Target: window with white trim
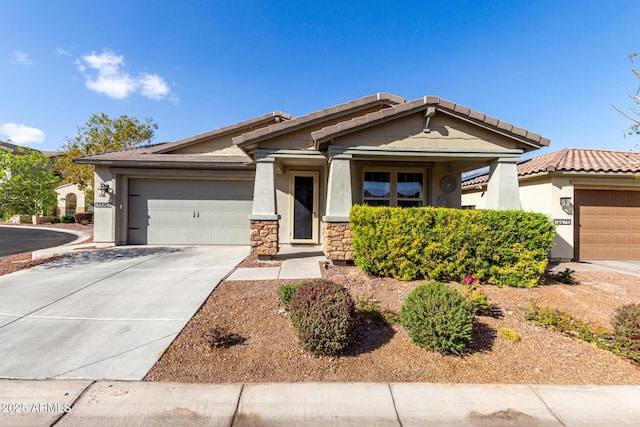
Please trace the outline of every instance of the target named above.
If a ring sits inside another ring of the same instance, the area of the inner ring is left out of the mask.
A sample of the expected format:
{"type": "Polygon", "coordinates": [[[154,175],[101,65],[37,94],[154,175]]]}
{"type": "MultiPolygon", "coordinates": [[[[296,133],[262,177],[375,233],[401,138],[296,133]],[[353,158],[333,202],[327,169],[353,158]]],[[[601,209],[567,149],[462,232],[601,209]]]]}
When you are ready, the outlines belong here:
{"type": "Polygon", "coordinates": [[[372,206],[384,206],[415,207],[424,205],[424,173],[420,172],[399,172],[390,170],[388,171],[364,171],[363,182],[363,203],[372,206]]]}

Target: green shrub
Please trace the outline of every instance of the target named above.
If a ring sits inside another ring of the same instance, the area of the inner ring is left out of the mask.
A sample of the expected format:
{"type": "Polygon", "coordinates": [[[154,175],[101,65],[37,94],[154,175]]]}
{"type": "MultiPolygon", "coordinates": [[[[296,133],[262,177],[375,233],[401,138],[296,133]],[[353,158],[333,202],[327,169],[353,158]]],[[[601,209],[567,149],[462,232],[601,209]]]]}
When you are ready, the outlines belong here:
{"type": "Polygon", "coordinates": [[[493,306],[488,297],[482,290],[478,289],[475,285],[479,280],[469,273],[463,280],[463,282],[466,287],[466,291],[464,295],[471,305],[473,309],[474,314],[483,314],[489,312],[493,306]]]}
{"type": "Polygon", "coordinates": [[[369,295],[368,296],[356,297],[355,303],[357,312],[367,318],[374,323],[381,326],[390,325],[399,322],[399,316],[397,312],[389,309],[381,309],[378,301],[373,296],[369,295]]]}
{"type": "Polygon", "coordinates": [[[552,248],[556,228],[544,214],[518,211],[465,210],[427,207],[419,208],[396,208],[363,206],[357,205],[352,207],[350,215],[355,263],[365,272],[380,276],[388,276],[403,280],[426,278],[437,280],[451,280],[459,282],[472,270],[481,281],[499,285],[530,287],[544,283],[548,252],[552,248]]]}
{"type": "Polygon", "coordinates": [[[511,328],[504,327],[498,330],[498,335],[502,336],[504,338],[513,343],[519,342],[521,339],[519,334],[511,328]]]}
{"type": "Polygon", "coordinates": [[[549,307],[539,307],[534,300],[529,307],[525,308],[525,319],[547,328],[553,329],[571,337],[577,338],[584,341],[596,344],[598,347],[612,351],[617,352],[614,347],[613,336],[608,331],[595,331],[592,325],[588,322],[579,319],[575,317],[570,313],[562,310],[549,307]]]}
{"type": "Polygon", "coordinates": [[[61,223],[61,219],[58,217],[54,217],[51,219],[51,223],[54,224],[61,223]]]}
{"type": "Polygon", "coordinates": [[[471,305],[460,292],[441,282],[432,282],[417,287],[407,296],[400,313],[401,321],[413,342],[419,346],[438,351],[456,354],[461,354],[471,340],[473,313],[471,305]]]}
{"type": "Polygon", "coordinates": [[[640,304],[630,304],[617,308],[611,321],[614,331],[614,335],[615,345],[622,355],[628,358],[636,364],[640,364],[640,304]]]}
{"type": "Polygon", "coordinates": [[[575,272],[574,270],[567,268],[565,268],[565,270],[554,275],[555,280],[556,280],[561,283],[568,284],[575,284],[577,283],[573,275],[575,272]]]}
{"type": "Polygon", "coordinates": [[[293,295],[289,303],[291,323],[301,346],[305,349],[315,354],[331,355],[338,354],[348,347],[355,335],[356,319],[355,305],[347,289],[340,285],[325,279],[303,283],[293,295]]]}
{"type": "Polygon", "coordinates": [[[75,213],[73,216],[75,222],[78,223],[85,225],[90,223],[93,222],[93,212],[82,212],[80,213],[75,213]]]}
{"type": "Polygon", "coordinates": [[[301,285],[298,283],[290,283],[288,284],[283,284],[277,288],[277,295],[280,302],[285,309],[289,308],[290,301],[292,297],[301,285]]]}
{"type": "Polygon", "coordinates": [[[61,217],[61,222],[66,224],[70,223],[74,223],[75,221],[74,216],[72,215],[65,215],[61,217]]]}

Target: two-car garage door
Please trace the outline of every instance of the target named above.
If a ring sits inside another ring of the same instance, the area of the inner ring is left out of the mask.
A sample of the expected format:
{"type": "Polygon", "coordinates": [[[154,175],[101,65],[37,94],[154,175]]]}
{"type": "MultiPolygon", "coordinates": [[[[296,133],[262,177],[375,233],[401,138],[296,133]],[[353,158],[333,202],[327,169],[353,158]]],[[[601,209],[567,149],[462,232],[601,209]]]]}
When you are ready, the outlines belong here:
{"type": "Polygon", "coordinates": [[[577,226],[576,235],[578,247],[577,258],[586,260],[593,259],[640,259],[640,191],[616,190],[575,190],[575,204],[577,208],[577,226]]]}
{"type": "Polygon", "coordinates": [[[248,217],[252,209],[253,182],[249,180],[240,181],[193,179],[146,179],[130,178],[129,183],[128,226],[128,244],[250,244],[250,226],[248,217]]]}

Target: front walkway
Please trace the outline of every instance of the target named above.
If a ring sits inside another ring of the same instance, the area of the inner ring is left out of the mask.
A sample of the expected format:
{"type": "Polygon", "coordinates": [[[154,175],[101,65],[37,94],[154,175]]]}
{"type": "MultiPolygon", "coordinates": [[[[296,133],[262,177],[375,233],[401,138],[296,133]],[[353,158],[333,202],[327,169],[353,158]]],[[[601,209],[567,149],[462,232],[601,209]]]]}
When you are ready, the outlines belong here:
{"type": "Polygon", "coordinates": [[[282,245],[278,254],[273,259],[273,261],[280,261],[282,265],[274,267],[238,268],[225,280],[233,281],[256,280],[276,280],[311,279],[322,278],[320,263],[327,261],[323,254],[322,246],[302,246],[282,245]]]}

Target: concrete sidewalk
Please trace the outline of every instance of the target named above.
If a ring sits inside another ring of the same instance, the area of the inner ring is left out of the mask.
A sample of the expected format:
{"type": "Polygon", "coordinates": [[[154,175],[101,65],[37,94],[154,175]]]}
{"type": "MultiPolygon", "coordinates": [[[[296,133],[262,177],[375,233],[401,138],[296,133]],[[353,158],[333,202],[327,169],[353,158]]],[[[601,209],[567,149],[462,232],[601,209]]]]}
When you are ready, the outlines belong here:
{"type": "Polygon", "coordinates": [[[0,425],[59,426],[116,425],[130,426],[163,425],[264,426],[576,426],[640,426],[640,386],[485,385],[409,383],[276,383],[254,384],[198,384],[73,380],[30,381],[26,380],[0,380],[0,425]]]}
{"type": "Polygon", "coordinates": [[[237,268],[226,280],[232,281],[255,280],[276,280],[311,279],[322,278],[320,267],[320,262],[327,261],[323,254],[322,246],[302,246],[282,245],[278,254],[274,257],[272,261],[280,262],[281,266],[269,267],[243,268],[237,268]]]}

